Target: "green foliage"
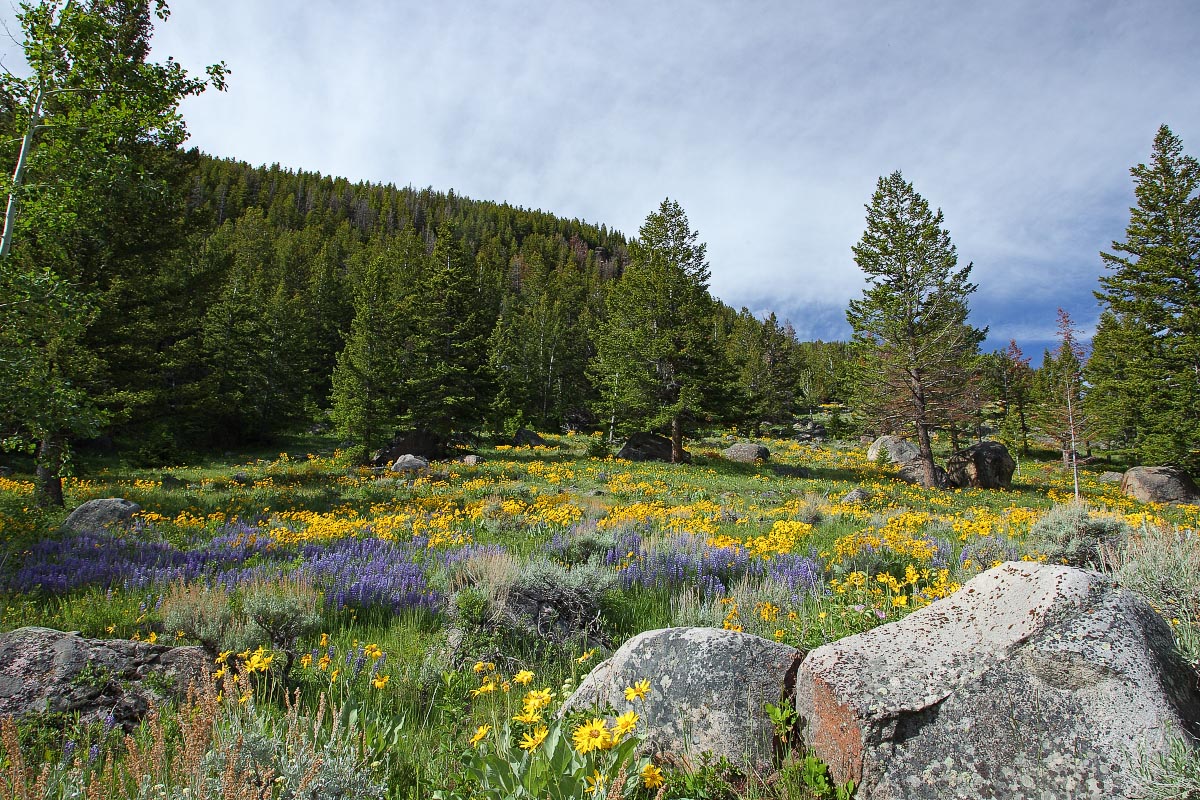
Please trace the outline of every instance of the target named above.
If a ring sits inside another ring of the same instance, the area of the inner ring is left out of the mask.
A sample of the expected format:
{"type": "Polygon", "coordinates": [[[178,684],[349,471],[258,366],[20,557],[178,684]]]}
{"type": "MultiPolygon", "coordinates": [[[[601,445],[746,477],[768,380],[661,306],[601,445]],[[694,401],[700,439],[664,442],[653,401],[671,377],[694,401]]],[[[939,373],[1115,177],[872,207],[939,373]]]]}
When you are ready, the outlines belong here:
{"type": "Polygon", "coordinates": [[[1055,506],[1032,526],[1029,534],[1032,547],[1052,563],[1084,568],[1098,569],[1104,564],[1103,549],[1121,546],[1130,532],[1128,524],[1117,518],[1092,514],[1085,503],[1073,502],[1055,506]]]}
{"type": "Polygon", "coordinates": [[[929,476],[934,475],[930,436],[933,429],[961,422],[973,410],[966,407],[967,386],[973,375],[977,348],[987,331],[973,328],[967,323],[967,300],[977,287],[968,281],[972,265],[958,268],[956,251],[944,226],[942,211],[932,212],[928,204],[898,172],[881,178],[867,210],[867,228],[853,253],[868,282],[862,298],[850,302],[846,317],[854,331],[856,398],[859,409],[883,431],[914,430],[929,476]]]}
{"type": "Polygon", "coordinates": [[[1173,527],[1169,530],[1143,530],[1140,536],[1129,538],[1118,552],[1115,574],[1121,585],[1133,590],[1145,597],[1173,627],[1181,654],[1192,665],[1200,664],[1200,551],[1196,546],[1195,534],[1173,527]]]}
{"type": "Polygon", "coordinates": [[[1168,752],[1151,756],[1142,755],[1134,769],[1140,784],[1138,794],[1132,795],[1140,800],[1195,800],[1200,797],[1200,746],[1195,739],[1186,734],[1171,737],[1168,752]]]}
{"type": "Polygon", "coordinates": [[[1175,463],[1194,470],[1200,467],[1200,388],[1195,378],[1200,367],[1200,162],[1184,153],[1181,140],[1164,124],[1155,136],[1150,162],[1132,167],[1136,199],[1123,242],[1112,242],[1112,253],[1100,253],[1107,271],[1096,297],[1108,306],[1094,345],[1098,366],[1088,374],[1096,400],[1093,407],[1102,414],[1104,434],[1125,446],[1140,463],[1175,463]]]}
{"type": "Polygon", "coordinates": [[[294,651],[298,639],[316,632],[322,624],[322,599],[320,594],[309,582],[289,576],[275,580],[254,582],[243,590],[241,601],[242,612],[249,623],[262,632],[273,647],[281,649],[290,654],[294,651]]]}

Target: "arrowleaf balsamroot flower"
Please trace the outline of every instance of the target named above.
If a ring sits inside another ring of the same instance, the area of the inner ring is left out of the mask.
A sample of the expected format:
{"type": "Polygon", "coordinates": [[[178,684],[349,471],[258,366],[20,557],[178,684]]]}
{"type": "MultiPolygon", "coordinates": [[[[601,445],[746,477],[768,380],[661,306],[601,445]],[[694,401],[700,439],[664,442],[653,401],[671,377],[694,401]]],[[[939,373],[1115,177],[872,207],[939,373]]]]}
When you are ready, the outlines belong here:
{"type": "Polygon", "coordinates": [[[519,746],[523,750],[531,751],[535,749],[544,741],[548,734],[548,728],[543,725],[534,730],[532,733],[526,732],[520,741],[519,746]]]}
{"type": "Polygon", "coordinates": [[[588,721],[578,726],[573,730],[572,735],[575,748],[578,753],[583,754],[597,750],[607,749],[612,745],[613,741],[605,720],[597,718],[588,721]]]}
{"type": "Polygon", "coordinates": [[[648,694],[650,688],[649,679],[644,679],[634,683],[632,687],[626,687],[624,691],[625,697],[627,701],[632,702],[636,699],[639,700],[644,700],[648,694]]]}
{"type": "Polygon", "coordinates": [[[479,726],[477,730],[470,740],[470,744],[474,747],[478,745],[490,732],[492,728],[490,725],[485,724],[479,726]]]}
{"type": "Polygon", "coordinates": [[[641,771],[641,775],[644,786],[649,789],[660,787],[666,782],[662,772],[657,766],[652,763],[647,763],[641,771]]]}
{"type": "Polygon", "coordinates": [[[636,727],[639,717],[634,711],[629,711],[618,716],[615,720],[612,735],[614,742],[618,741],[633,731],[636,727]]]}
{"type": "Polygon", "coordinates": [[[534,676],[534,673],[528,670],[521,670],[513,676],[512,681],[513,683],[524,686],[529,684],[532,680],[534,676]]]}

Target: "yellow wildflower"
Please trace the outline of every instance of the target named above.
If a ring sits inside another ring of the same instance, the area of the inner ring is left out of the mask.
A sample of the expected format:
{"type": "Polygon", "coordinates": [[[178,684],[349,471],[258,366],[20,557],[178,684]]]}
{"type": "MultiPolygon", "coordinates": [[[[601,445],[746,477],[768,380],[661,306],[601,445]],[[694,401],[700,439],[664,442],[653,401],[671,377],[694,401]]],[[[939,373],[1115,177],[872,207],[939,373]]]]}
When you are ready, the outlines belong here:
{"type": "Polygon", "coordinates": [[[573,730],[572,734],[575,750],[581,754],[585,754],[594,750],[608,749],[611,745],[612,739],[605,720],[596,718],[588,721],[578,726],[573,730]]]}
{"type": "Polygon", "coordinates": [[[389,682],[390,676],[386,674],[380,675],[372,679],[372,685],[377,689],[384,689],[389,682]]]}
{"type": "Polygon", "coordinates": [[[529,751],[536,749],[545,739],[548,734],[548,728],[543,725],[538,728],[531,733],[527,732],[524,734],[519,744],[519,748],[529,751]]]}
{"type": "Polygon", "coordinates": [[[593,775],[587,777],[587,787],[584,792],[589,794],[594,793],[603,788],[608,779],[600,773],[599,770],[594,770],[593,775]]]}
{"type": "Polygon", "coordinates": [[[522,686],[527,685],[531,682],[535,674],[528,670],[522,670],[512,677],[512,682],[522,686]]]}
{"type": "Polygon", "coordinates": [[[470,740],[471,746],[476,746],[488,735],[491,730],[491,726],[486,724],[478,726],[477,730],[470,740]]]}
{"type": "Polygon", "coordinates": [[[615,719],[612,737],[615,741],[620,739],[632,732],[635,728],[639,718],[637,714],[632,710],[620,715],[615,719]]]}
{"type": "Polygon", "coordinates": [[[635,700],[644,700],[648,694],[650,688],[649,679],[643,679],[635,683],[630,687],[626,687],[624,691],[625,697],[627,701],[631,702],[635,700]]]}
{"type": "Polygon", "coordinates": [[[641,770],[641,775],[645,788],[653,789],[662,786],[665,782],[663,774],[659,768],[652,763],[647,763],[645,767],[641,770]]]}

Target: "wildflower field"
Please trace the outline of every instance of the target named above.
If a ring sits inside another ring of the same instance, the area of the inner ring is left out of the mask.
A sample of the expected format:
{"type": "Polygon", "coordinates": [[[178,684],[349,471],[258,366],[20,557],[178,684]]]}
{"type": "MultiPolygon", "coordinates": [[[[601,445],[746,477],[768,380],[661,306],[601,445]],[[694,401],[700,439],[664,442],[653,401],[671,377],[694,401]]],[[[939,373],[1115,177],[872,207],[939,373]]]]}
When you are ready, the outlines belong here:
{"type": "MultiPolygon", "coordinates": [[[[435,462],[426,473],[402,475],[352,466],[323,439],[304,443],[315,452],[291,452],[238,464],[181,466],[154,471],[101,468],[67,482],[68,507],[100,497],[125,497],[143,508],[128,528],[69,535],[57,532],[62,516],[32,510],[32,482],[20,475],[0,479],[0,536],[6,544],[0,571],[0,631],[35,624],[90,636],[206,646],[214,680],[183,702],[165,703],[135,732],[53,717],[4,722],[0,797],[32,797],[33,787],[52,797],[839,797],[802,753],[771,779],[719,763],[659,764],[637,753],[640,708],[655,701],[655,674],[627,688],[625,706],[559,716],[555,712],[584,674],[624,641],[641,631],[676,625],[704,625],[748,632],[807,649],[902,617],[953,592],[972,576],[1004,560],[1062,558],[1037,523],[1073,500],[1072,479],[1059,462],[1023,463],[1011,491],[928,490],[894,480],[895,467],[866,460],[864,446],[764,440],[772,459],[748,466],[720,457],[732,434],[690,443],[691,465],[635,463],[597,456],[593,437],[545,435],[547,446],[478,448],[483,463],[435,462]],[[554,614],[522,615],[520,599],[533,596],[554,614]],[[865,502],[843,499],[855,487],[871,493],[865,502]]],[[[1126,533],[1096,551],[1096,563],[1151,598],[1175,629],[1185,657],[1200,661],[1200,595],[1195,584],[1200,507],[1144,505],[1124,497],[1096,471],[1080,475],[1087,515],[1126,533]]]]}

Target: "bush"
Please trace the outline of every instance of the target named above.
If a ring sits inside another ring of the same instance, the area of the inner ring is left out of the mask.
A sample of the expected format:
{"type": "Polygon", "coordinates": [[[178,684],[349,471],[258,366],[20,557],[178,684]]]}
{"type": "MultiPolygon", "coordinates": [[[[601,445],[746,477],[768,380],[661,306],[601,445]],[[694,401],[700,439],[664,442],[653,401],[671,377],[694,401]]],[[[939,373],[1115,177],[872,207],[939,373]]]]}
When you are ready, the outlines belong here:
{"type": "Polygon", "coordinates": [[[1033,547],[1051,563],[1083,568],[1101,569],[1104,563],[1101,549],[1117,547],[1127,539],[1131,528],[1123,520],[1089,513],[1087,506],[1079,501],[1066,504],[1057,505],[1030,528],[1030,540],[1033,547]]]}
{"type": "Polygon", "coordinates": [[[228,592],[222,587],[215,588],[199,583],[187,584],[175,581],[170,587],[162,605],[162,616],[165,629],[169,631],[181,631],[190,638],[200,642],[206,649],[215,654],[225,643],[226,636],[233,623],[233,613],[228,592]]]}
{"type": "Polygon", "coordinates": [[[1200,664],[1200,629],[1196,626],[1200,618],[1200,542],[1194,532],[1179,529],[1167,530],[1146,530],[1139,537],[1131,537],[1126,546],[1117,552],[1113,565],[1118,583],[1144,596],[1172,624],[1181,654],[1193,665],[1200,664]]]}
{"type": "Polygon", "coordinates": [[[291,576],[285,576],[277,579],[252,582],[243,592],[242,607],[247,622],[258,628],[273,646],[292,653],[299,638],[316,632],[322,624],[321,595],[308,580],[291,576]]]}

